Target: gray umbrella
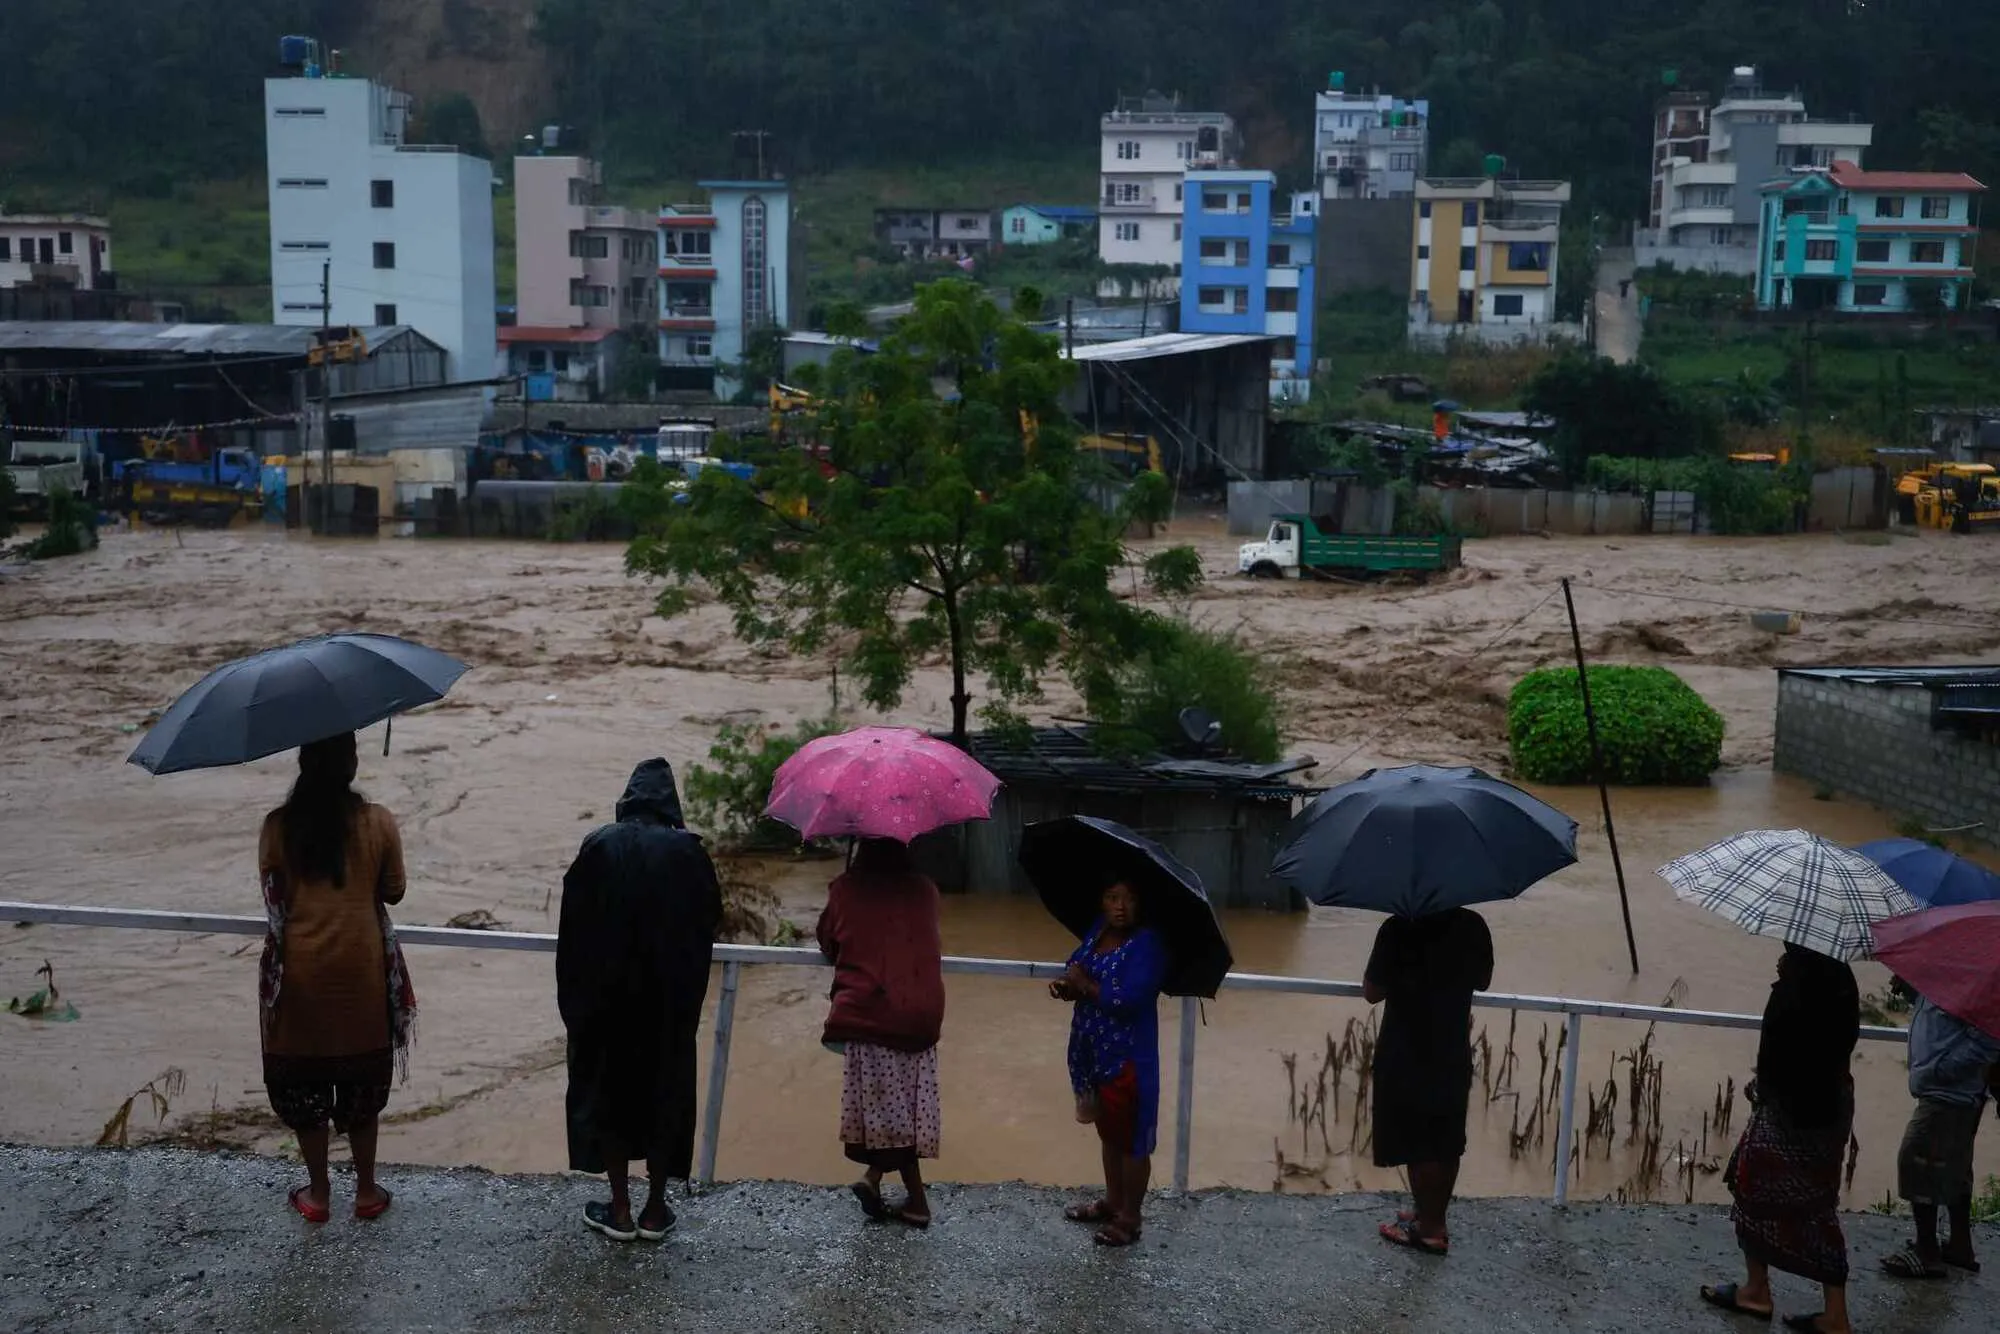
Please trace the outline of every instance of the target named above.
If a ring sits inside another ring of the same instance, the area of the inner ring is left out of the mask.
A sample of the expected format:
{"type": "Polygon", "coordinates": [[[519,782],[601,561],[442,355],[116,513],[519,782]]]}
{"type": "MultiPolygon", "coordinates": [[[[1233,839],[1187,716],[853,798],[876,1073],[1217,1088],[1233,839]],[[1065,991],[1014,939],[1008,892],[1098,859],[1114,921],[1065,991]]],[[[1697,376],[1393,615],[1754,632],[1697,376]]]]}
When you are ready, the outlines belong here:
{"type": "Polygon", "coordinates": [[[128,758],[153,774],[240,764],[371,725],[408,709],[440,699],[468,667],[441,652],[390,635],[343,633],[308,639],[227,663],[199,681],[172,704],[128,758]]]}
{"type": "Polygon", "coordinates": [[[1447,768],[1420,765],[1370,771],[1357,780],[1326,791],[1293,821],[1287,842],[1272,864],[1271,874],[1319,904],[1364,908],[1404,916],[1416,916],[1517,896],[1533,883],[1576,861],[1576,822],[1542,801],[1473,767],[1447,768]]]}

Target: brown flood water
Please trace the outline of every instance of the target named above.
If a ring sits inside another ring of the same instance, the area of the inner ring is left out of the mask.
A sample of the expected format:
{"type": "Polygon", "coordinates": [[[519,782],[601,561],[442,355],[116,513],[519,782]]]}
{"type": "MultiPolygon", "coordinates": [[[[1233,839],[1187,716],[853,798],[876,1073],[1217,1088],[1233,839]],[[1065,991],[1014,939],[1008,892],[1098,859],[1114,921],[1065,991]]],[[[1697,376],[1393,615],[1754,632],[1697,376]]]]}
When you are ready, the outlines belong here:
{"type": "MultiPolygon", "coordinates": [[[[0,578],[0,848],[0,898],[253,913],[256,822],[289,782],[289,759],[156,781],[121,762],[145,716],[222,659],[313,630],[351,626],[410,634],[465,656],[475,667],[447,703],[399,724],[394,754],[364,748],[362,784],[403,822],[413,882],[399,921],[435,923],[481,908],[518,930],[553,930],[559,877],[580,836],[608,811],[632,762],[658,752],[685,766],[729,719],[786,723],[826,706],[820,668],[743,649],[711,606],[666,625],[621,573],[616,549],[392,542],[328,544],[237,534],[113,534],[94,555],[0,578]]],[[[1595,791],[1544,793],[1582,823],[1582,862],[1512,903],[1490,906],[1499,991],[1751,1012],[1761,1009],[1779,948],[1675,901],[1655,866],[1744,827],[1802,825],[1847,842],[1891,833],[1890,816],[1813,793],[1768,771],[1774,665],[1820,661],[1962,660],[1992,651],[2000,591],[1978,575],[1983,547],[1934,534],[1877,548],[1816,539],[1762,543],[1519,539],[1471,544],[1460,575],[1423,588],[1315,589],[1227,581],[1229,541],[1194,524],[1215,580],[1195,610],[1285,662],[1293,733],[1346,779],[1370,764],[1422,759],[1504,765],[1503,689],[1521,670],[1563,660],[1568,632],[1553,606],[1511,629],[1561,573],[1620,588],[1684,589],[1807,609],[1807,633],[1782,642],[1750,634],[1733,612],[1579,594],[1592,653],[1674,665],[1728,718],[1727,767],[1709,789],[1613,792],[1642,970],[1631,976],[1595,791]],[[1943,629],[1921,625],[1925,608],[1890,599],[1916,584],[1965,590],[1943,629]]],[[[254,1012],[253,941],[38,927],[0,930],[0,994],[25,994],[46,959],[84,1017],[48,1026],[0,1016],[0,1139],[67,1144],[90,1139],[123,1097],[169,1066],[188,1075],[165,1129],[200,1140],[277,1150],[285,1143],[261,1108],[254,1012]]],[[[387,1159],[532,1171],[563,1169],[561,1048],[549,957],[422,949],[411,960],[424,1012],[410,1083],[396,1091],[382,1149],[387,1159]]],[[[1368,1013],[1362,1003],[1226,993],[1206,1010],[1197,1046],[1194,1182],[1310,1191],[1395,1185],[1354,1142],[1350,1069],[1323,1135],[1288,1118],[1287,1054],[1311,1091],[1328,1041],[1368,1013]]],[[[1096,1144],[1072,1119],[1063,1060],[1068,1010],[1032,983],[953,977],[942,1055],[945,1179],[1084,1183],[1095,1173],[1096,1144]]],[[[840,1063],[818,1046],[826,975],[815,970],[746,969],[726,1104],[719,1173],[834,1183],[847,1177],[835,1138],[840,1063]]],[[[1730,1138],[1702,1128],[1720,1085],[1749,1077],[1755,1035],[1677,1026],[1660,1028],[1662,1179],[1636,1186],[1622,1058],[1646,1036],[1642,1025],[1591,1019],[1585,1026],[1581,1070],[1594,1086],[1619,1082],[1616,1142],[1587,1161],[1577,1195],[1677,1197],[1675,1147],[1712,1166],[1730,1138]]],[[[1544,1018],[1520,1016],[1513,1073],[1475,1113],[1462,1190],[1482,1194],[1544,1194],[1556,1148],[1551,1124],[1514,1156],[1508,1143],[1543,1082],[1544,1018]]],[[[1357,979],[1379,917],[1319,909],[1303,916],[1231,914],[1228,925],[1241,971],[1357,979]]],[[[1864,1043],[1857,1060],[1859,1162],[1850,1204],[1883,1198],[1908,1105],[1900,1046],[1864,1043]]],[[[946,901],[947,950],[1003,958],[1059,959],[1071,944],[1032,900],[969,896],[946,901]]],[[[810,926],[831,862],[742,863],[735,873],[775,888],[789,918],[810,926]]],[[[944,676],[927,667],[894,722],[941,723],[944,676]]],[[[1477,1012],[1495,1052],[1506,1046],[1507,1012],[1477,1012]]],[[[1985,1136],[1979,1169],[2000,1172],[2000,1136],[1985,1136]]],[[[1174,1062],[1175,1007],[1164,1005],[1164,1061],[1174,1062]]],[[[1859,966],[1863,991],[1882,988],[1883,969],[1859,966]]],[[[1162,1107],[1162,1146],[1172,1146],[1172,1093],[1162,1107]]],[[[1714,1175],[1696,1172],[1698,1197],[1716,1197],[1714,1175]]]]}

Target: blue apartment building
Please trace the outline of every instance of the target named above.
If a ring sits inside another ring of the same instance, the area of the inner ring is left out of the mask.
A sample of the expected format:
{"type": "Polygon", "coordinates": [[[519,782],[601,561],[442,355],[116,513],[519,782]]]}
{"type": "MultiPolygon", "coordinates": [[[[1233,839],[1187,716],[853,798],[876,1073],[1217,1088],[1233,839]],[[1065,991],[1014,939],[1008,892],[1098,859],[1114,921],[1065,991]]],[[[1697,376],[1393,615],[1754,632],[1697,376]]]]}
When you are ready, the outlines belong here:
{"type": "Polygon", "coordinates": [[[1963,309],[1972,283],[1978,235],[1977,202],[1985,187],[1971,176],[1959,173],[1862,170],[1849,161],[1836,161],[1829,168],[1809,170],[1762,186],[1755,299],[1761,309],[1858,313],[1926,312],[1963,309]]]}
{"type": "Polygon", "coordinates": [[[1294,195],[1279,213],[1275,174],[1262,170],[1210,169],[1187,171],[1183,199],[1180,327],[1183,332],[1262,335],[1273,339],[1271,386],[1274,401],[1302,401],[1308,396],[1313,365],[1314,290],[1317,197],[1312,191],[1294,195]]]}
{"type": "Polygon", "coordinates": [[[699,181],[709,198],[707,203],[662,206],[658,214],[659,262],[658,353],[666,388],[710,390],[717,398],[732,398],[739,386],[733,377],[752,334],[761,328],[788,326],[791,306],[790,253],[791,202],[787,183],[773,180],[739,181],[699,181]]]}

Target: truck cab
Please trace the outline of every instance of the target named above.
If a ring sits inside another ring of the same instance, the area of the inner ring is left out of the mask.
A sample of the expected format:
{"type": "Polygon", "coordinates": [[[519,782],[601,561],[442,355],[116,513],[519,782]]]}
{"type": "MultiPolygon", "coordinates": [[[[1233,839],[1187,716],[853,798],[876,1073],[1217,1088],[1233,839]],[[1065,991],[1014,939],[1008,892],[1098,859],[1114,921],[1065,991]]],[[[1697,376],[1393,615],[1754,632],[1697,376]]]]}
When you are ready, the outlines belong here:
{"type": "Polygon", "coordinates": [[[1257,577],[1278,577],[1297,572],[1301,566],[1302,527],[1311,523],[1310,519],[1288,515],[1274,518],[1264,540],[1242,544],[1239,550],[1239,573],[1257,577]]]}

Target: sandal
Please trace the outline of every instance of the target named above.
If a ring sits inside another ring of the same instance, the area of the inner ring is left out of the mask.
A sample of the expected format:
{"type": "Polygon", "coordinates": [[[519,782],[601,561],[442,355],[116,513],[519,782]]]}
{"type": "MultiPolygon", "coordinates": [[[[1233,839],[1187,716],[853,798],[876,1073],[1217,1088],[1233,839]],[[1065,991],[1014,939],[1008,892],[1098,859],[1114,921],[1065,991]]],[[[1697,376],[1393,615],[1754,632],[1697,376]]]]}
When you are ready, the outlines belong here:
{"type": "Polygon", "coordinates": [[[1403,1222],[1400,1218],[1397,1222],[1381,1224],[1377,1230],[1382,1238],[1394,1244],[1428,1254],[1445,1257],[1449,1251],[1449,1236],[1427,1237],[1417,1231],[1413,1222],[1403,1222]]]}
{"type": "Polygon", "coordinates": [[[1110,1248],[1121,1248],[1133,1245],[1141,1239],[1142,1229],[1137,1223],[1129,1226],[1114,1218],[1093,1232],[1092,1239],[1095,1245],[1110,1248]]]}
{"type": "Polygon", "coordinates": [[[1703,1285],[1698,1292],[1702,1301],[1727,1312],[1749,1316],[1767,1321],[1774,1317],[1774,1309],[1761,1309],[1743,1305],[1738,1299],[1740,1284],[1731,1282],[1713,1286],[1703,1285]]]}
{"type": "Polygon", "coordinates": [[[635,1241],[638,1236],[637,1228],[621,1229],[615,1226],[614,1213],[611,1204],[593,1201],[585,1205],[583,1212],[586,1226],[615,1242],[628,1243],[635,1241]]]}
{"type": "Polygon", "coordinates": [[[317,1224],[330,1221],[330,1209],[326,1206],[312,1204],[304,1198],[311,1188],[309,1184],[294,1189],[288,1196],[289,1206],[308,1222],[317,1224]]]}
{"type": "Polygon", "coordinates": [[[377,1186],[382,1195],[379,1201],[371,1205],[364,1205],[357,1201],[354,1210],[354,1217],[358,1220],[372,1220],[387,1212],[393,1201],[393,1195],[388,1189],[377,1186]]]}
{"type": "Polygon", "coordinates": [[[864,1180],[852,1183],[850,1190],[860,1204],[865,1216],[872,1221],[883,1221],[888,1219],[890,1212],[878,1189],[864,1180]]]}
{"type": "Polygon", "coordinates": [[[1891,1276],[1906,1279],[1934,1280],[1947,1278],[1949,1271],[1942,1261],[1926,1261],[1916,1245],[1910,1244],[1899,1251],[1884,1257],[1880,1262],[1881,1268],[1891,1276]]]}
{"type": "Polygon", "coordinates": [[[1099,1199],[1091,1203],[1070,1205],[1064,1209],[1063,1214],[1066,1220],[1077,1223],[1096,1224],[1108,1223],[1114,1220],[1115,1214],[1107,1199],[1099,1199]]]}

